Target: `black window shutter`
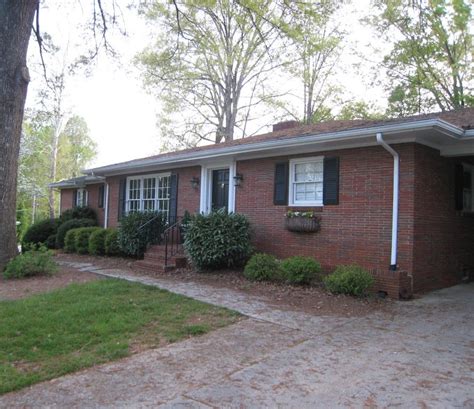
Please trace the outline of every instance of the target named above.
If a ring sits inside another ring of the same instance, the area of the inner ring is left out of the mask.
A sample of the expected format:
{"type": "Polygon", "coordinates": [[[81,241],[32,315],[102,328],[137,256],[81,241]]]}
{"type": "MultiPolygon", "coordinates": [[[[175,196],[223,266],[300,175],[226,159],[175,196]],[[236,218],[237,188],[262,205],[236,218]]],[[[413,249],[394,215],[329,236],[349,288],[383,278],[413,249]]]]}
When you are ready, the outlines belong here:
{"type": "Polygon", "coordinates": [[[104,206],[104,194],[105,188],[104,190],[104,185],[100,185],[99,187],[98,198],[98,206],[99,208],[103,208],[104,206]]]}
{"type": "Polygon", "coordinates": [[[72,206],[73,208],[77,207],[77,190],[76,188],[73,192],[73,201],[72,206]]]}
{"type": "Polygon", "coordinates": [[[177,219],[177,215],[178,193],[178,174],[171,174],[170,179],[170,189],[169,212],[169,223],[172,224],[176,223],[177,219]]]}
{"type": "Polygon", "coordinates": [[[464,173],[464,169],[462,164],[456,164],[455,167],[455,209],[458,210],[463,210],[463,199],[464,173]]]}
{"type": "Polygon", "coordinates": [[[120,179],[119,186],[118,210],[118,220],[122,220],[121,219],[125,213],[126,195],[126,178],[122,178],[124,179],[120,179]]]}
{"type": "Polygon", "coordinates": [[[288,203],[289,166],[289,162],[282,162],[280,163],[276,163],[275,168],[274,191],[274,205],[287,205],[288,203]]]}
{"type": "Polygon", "coordinates": [[[339,202],[339,157],[328,157],[324,159],[324,169],[323,192],[323,205],[337,205],[339,202]]]}

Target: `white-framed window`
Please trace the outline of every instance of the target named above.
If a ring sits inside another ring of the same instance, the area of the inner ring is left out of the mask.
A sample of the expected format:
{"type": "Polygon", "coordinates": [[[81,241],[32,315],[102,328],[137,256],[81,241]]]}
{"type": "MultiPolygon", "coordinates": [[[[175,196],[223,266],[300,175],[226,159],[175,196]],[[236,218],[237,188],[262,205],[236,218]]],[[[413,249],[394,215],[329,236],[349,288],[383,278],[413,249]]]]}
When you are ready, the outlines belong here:
{"type": "Polygon", "coordinates": [[[474,212],[474,165],[463,164],[463,211],[474,212]]]}
{"type": "Polygon", "coordinates": [[[323,189],[324,167],[324,156],[317,157],[301,158],[290,160],[289,185],[289,204],[295,206],[323,206],[323,189]]]}
{"type": "Polygon", "coordinates": [[[87,206],[87,190],[83,188],[79,188],[81,189],[77,189],[76,194],[76,201],[75,206],[78,207],[83,207],[87,206]]]}
{"type": "Polygon", "coordinates": [[[165,173],[163,174],[146,175],[129,177],[127,178],[126,201],[126,212],[145,211],[162,211],[168,218],[169,210],[170,188],[170,173],[165,173]]]}

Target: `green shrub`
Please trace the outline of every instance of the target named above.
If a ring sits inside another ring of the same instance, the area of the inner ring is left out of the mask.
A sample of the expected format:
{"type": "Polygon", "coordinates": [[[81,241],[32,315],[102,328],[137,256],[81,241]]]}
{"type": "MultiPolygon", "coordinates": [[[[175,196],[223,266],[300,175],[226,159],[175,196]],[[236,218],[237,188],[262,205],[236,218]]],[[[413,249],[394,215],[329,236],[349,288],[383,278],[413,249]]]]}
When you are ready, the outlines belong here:
{"type": "Polygon", "coordinates": [[[228,214],[224,211],[218,211],[205,215],[199,214],[192,216],[186,230],[184,246],[194,265],[199,269],[215,269],[227,267],[234,267],[243,265],[251,255],[252,249],[250,242],[250,225],[248,220],[244,215],[238,214],[228,214]]]}
{"type": "Polygon", "coordinates": [[[22,243],[26,249],[29,244],[33,244],[46,243],[49,237],[57,232],[59,223],[58,219],[46,219],[35,223],[28,228],[23,237],[22,243]]]}
{"type": "Polygon", "coordinates": [[[92,233],[96,231],[102,229],[99,227],[83,227],[79,228],[75,234],[75,249],[77,253],[82,254],[88,254],[89,248],[89,239],[92,233]]]}
{"type": "Polygon", "coordinates": [[[93,231],[89,239],[89,246],[88,250],[89,254],[96,255],[104,255],[105,253],[105,240],[107,233],[107,229],[97,228],[97,230],[93,231]]]}
{"type": "Polygon", "coordinates": [[[77,231],[81,228],[75,228],[67,231],[64,241],[64,250],[69,253],[73,253],[76,252],[76,235],[77,231]]]}
{"type": "Polygon", "coordinates": [[[119,230],[110,228],[111,229],[106,229],[105,246],[105,254],[109,256],[115,256],[121,254],[119,245],[118,240],[118,231],[119,230]]]}
{"type": "Polygon", "coordinates": [[[76,207],[66,210],[61,214],[60,218],[61,224],[73,219],[93,219],[97,224],[97,215],[94,209],[87,207],[76,207]]]}
{"type": "Polygon", "coordinates": [[[47,239],[45,243],[47,248],[50,249],[55,249],[56,247],[56,242],[57,234],[51,234],[47,239]]]}
{"type": "Polygon", "coordinates": [[[120,222],[120,226],[118,232],[118,240],[120,251],[126,255],[141,258],[146,250],[148,244],[160,244],[162,234],[165,228],[165,220],[162,214],[158,212],[133,212],[123,217],[120,222]]]}
{"type": "Polygon", "coordinates": [[[10,261],[7,265],[3,273],[4,279],[29,277],[39,275],[51,275],[56,269],[56,264],[52,257],[52,252],[47,250],[45,246],[39,246],[25,253],[19,255],[10,261]]]}
{"type": "Polygon", "coordinates": [[[329,291],[333,293],[339,293],[357,296],[361,296],[365,294],[368,289],[374,284],[374,279],[371,274],[358,265],[339,265],[333,273],[324,278],[324,284],[329,291]]]}
{"type": "Polygon", "coordinates": [[[276,258],[273,255],[261,253],[253,255],[247,263],[244,270],[244,274],[246,278],[256,281],[277,280],[281,278],[281,271],[280,264],[276,258]]]}
{"type": "Polygon", "coordinates": [[[321,271],[321,267],[319,263],[314,259],[310,257],[297,256],[293,256],[282,261],[281,266],[283,272],[283,276],[286,281],[293,284],[306,284],[310,283],[313,279],[318,278],[321,271]]]}
{"type": "Polygon", "coordinates": [[[67,221],[66,221],[60,225],[57,232],[56,245],[57,248],[63,248],[65,243],[64,244],[66,233],[70,230],[76,228],[97,226],[97,222],[92,219],[72,219],[67,221]]]}

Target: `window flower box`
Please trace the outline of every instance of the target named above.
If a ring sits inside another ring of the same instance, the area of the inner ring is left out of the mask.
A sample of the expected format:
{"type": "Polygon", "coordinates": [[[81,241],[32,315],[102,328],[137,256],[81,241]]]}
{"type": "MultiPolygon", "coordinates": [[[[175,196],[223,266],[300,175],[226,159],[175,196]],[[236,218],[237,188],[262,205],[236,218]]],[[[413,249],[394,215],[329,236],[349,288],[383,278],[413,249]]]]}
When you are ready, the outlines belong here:
{"type": "Polygon", "coordinates": [[[285,220],[285,228],[290,231],[297,232],[316,232],[320,230],[320,224],[321,218],[312,212],[305,212],[291,211],[291,210],[287,212],[285,220]]]}

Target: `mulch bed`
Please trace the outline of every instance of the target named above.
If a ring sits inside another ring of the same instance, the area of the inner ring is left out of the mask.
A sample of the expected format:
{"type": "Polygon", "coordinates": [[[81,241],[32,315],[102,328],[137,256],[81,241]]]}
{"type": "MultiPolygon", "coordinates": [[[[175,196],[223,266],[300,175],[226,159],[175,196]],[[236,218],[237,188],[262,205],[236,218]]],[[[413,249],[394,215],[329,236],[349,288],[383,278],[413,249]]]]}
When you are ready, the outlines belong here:
{"type": "Polygon", "coordinates": [[[363,298],[358,298],[342,295],[333,295],[318,286],[295,286],[278,283],[254,282],[247,280],[243,275],[243,271],[233,270],[226,270],[214,272],[199,273],[190,269],[183,269],[154,275],[134,267],[134,261],[130,259],[74,255],[61,253],[57,255],[58,259],[91,263],[104,268],[117,268],[125,271],[130,274],[154,276],[174,281],[203,284],[217,288],[226,288],[259,297],[264,301],[281,309],[294,310],[300,311],[315,315],[328,316],[340,316],[351,317],[364,316],[377,311],[389,312],[394,304],[391,299],[381,299],[374,296],[363,298]]]}
{"type": "Polygon", "coordinates": [[[58,272],[50,276],[41,276],[18,279],[12,279],[6,280],[0,277],[0,300],[11,300],[23,298],[40,293],[48,292],[59,288],[63,288],[73,283],[81,283],[101,279],[101,277],[91,273],[86,273],[78,272],[76,269],[59,266],[58,272]]]}

